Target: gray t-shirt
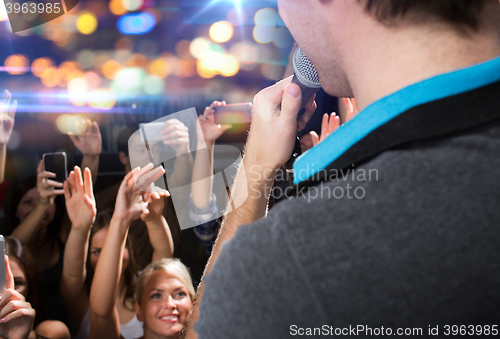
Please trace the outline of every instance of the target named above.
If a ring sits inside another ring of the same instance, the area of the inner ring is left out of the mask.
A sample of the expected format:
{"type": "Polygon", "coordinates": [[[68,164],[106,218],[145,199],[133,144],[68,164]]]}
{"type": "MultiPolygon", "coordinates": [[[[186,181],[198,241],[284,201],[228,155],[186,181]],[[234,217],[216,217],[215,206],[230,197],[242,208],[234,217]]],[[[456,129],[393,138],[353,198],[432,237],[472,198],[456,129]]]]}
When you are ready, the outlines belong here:
{"type": "Polygon", "coordinates": [[[500,126],[497,122],[456,135],[416,142],[384,152],[354,169],[355,175],[316,186],[297,198],[279,203],[265,219],[239,228],[234,238],[223,245],[222,252],[209,275],[204,279],[205,289],[200,308],[200,319],[194,326],[200,338],[280,338],[303,334],[333,334],[361,326],[368,326],[373,332],[356,332],[361,336],[374,336],[389,328],[395,336],[398,330],[419,329],[424,337],[438,325],[439,336],[445,335],[446,325],[500,325],[500,126]],[[349,184],[352,198],[347,197],[349,184]],[[366,174],[363,182],[362,169],[366,174]]]}

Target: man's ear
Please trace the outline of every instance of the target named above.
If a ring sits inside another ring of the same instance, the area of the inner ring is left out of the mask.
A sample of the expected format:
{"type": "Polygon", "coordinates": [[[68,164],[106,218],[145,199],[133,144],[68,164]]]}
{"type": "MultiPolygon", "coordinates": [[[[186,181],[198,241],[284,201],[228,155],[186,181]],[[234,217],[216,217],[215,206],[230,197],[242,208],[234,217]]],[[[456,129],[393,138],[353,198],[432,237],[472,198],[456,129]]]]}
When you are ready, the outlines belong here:
{"type": "Polygon", "coordinates": [[[119,151],[118,153],[118,157],[119,157],[121,163],[125,166],[129,165],[129,158],[123,151],[119,151]]]}
{"type": "Polygon", "coordinates": [[[134,310],[136,314],[138,320],[142,322],[143,321],[143,317],[141,312],[140,307],[138,303],[135,303],[134,306],[134,310]]]}

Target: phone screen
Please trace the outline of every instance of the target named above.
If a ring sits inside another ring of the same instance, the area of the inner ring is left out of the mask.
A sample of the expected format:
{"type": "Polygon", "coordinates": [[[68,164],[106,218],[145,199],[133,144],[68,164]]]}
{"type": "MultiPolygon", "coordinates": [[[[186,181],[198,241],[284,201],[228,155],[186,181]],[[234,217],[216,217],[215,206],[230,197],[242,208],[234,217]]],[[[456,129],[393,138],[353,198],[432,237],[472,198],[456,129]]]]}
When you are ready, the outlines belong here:
{"type": "Polygon", "coordinates": [[[47,153],[43,155],[44,165],[44,171],[51,172],[56,174],[56,178],[49,178],[52,180],[57,181],[62,183],[66,180],[67,176],[67,158],[65,152],[59,152],[55,153],[47,153]]]}
{"type": "Polygon", "coordinates": [[[4,257],[5,259],[4,252],[4,239],[2,235],[0,235],[0,254],[2,261],[1,259],[0,268],[0,293],[4,292],[6,288],[6,271],[5,262],[4,257]]]}

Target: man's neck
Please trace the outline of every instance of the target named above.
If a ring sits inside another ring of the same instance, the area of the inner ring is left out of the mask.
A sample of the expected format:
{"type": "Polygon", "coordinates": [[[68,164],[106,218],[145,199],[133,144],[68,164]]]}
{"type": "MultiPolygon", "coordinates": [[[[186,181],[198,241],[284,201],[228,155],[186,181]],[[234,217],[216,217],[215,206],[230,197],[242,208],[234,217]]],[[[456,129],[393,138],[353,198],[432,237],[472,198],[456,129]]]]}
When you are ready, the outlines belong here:
{"type": "Polygon", "coordinates": [[[380,27],[374,28],[384,32],[384,34],[379,34],[377,39],[371,35],[369,40],[362,41],[351,51],[355,57],[349,59],[347,77],[360,109],[364,108],[375,101],[410,85],[434,76],[490,60],[500,55],[500,36],[499,31],[492,28],[484,28],[477,32],[471,32],[468,36],[443,27],[408,26],[404,28],[390,29],[380,27]]]}

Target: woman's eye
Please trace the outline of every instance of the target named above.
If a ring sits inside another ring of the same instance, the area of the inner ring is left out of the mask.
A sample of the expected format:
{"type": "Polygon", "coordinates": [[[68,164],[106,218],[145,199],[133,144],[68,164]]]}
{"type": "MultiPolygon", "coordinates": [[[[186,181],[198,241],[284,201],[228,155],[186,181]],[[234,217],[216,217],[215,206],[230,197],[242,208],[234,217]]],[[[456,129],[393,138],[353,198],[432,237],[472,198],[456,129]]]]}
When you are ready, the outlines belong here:
{"type": "Polygon", "coordinates": [[[152,295],[151,296],[152,299],[156,299],[161,298],[161,294],[160,293],[156,293],[152,295]]]}
{"type": "Polygon", "coordinates": [[[100,249],[98,250],[93,250],[91,253],[91,255],[98,256],[100,254],[101,250],[100,249]]]}
{"type": "Polygon", "coordinates": [[[175,294],[174,298],[182,298],[188,295],[184,292],[179,292],[175,294]]]}

